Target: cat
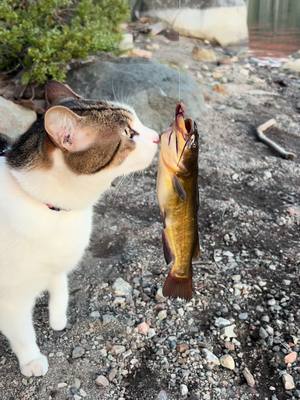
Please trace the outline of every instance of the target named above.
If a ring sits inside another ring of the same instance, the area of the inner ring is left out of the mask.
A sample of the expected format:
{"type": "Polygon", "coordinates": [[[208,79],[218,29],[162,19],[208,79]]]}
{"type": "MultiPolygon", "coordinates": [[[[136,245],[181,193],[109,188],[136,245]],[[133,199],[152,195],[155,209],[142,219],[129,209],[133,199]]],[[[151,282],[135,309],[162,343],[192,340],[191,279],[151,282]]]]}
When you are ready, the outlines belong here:
{"type": "Polygon", "coordinates": [[[47,357],[41,353],[37,344],[32,319],[32,311],[37,297],[44,291],[49,291],[49,320],[51,328],[55,330],[64,330],[67,322],[68,290],[67,276],[79,263],[89,242],[92,226],[93,207],[101,195],[108,189],[115,178],[148,167],[151,163],[158,147],[159,135],[153,130],[143,125],[131,107],[117,103],[82,99],[67,86],[52,80],[46,87],[46,98],[49,106],[43,117],[38,119],[26,132],[17,139],[0,159],[0,330],[7,338],[18,359],[21,373],[27,377],[45,375],[48,369],[47,357]]]}

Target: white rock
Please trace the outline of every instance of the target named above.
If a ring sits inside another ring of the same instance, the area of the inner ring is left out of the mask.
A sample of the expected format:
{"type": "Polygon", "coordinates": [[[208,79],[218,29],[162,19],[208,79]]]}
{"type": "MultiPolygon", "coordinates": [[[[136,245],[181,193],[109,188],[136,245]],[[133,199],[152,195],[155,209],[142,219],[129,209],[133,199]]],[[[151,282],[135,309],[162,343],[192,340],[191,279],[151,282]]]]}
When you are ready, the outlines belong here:
{"type": "Polygon", "coordinates": [[[33,111],[16,104],[0,96],[0,116],[1,114],[0,123],[0,133],[4,134],[8,136],[14,140],[22,134],[27,131],[29,127],[33,124],[37,117],[36,113],[33,111]]]}
{"type": "Polygon", "coordinates": [[[282,375],[282,379],[285,390],[291,390],[295,389],[295,385],[293,377],[289,374],[285,373],[282,375]]]}
{"type": "Polygon", "coordinates": [[[231,322],[228,320],[221,317],[217,318],[216,317],[215,323],[214,323],[216,327],[221,328],[223,328],[227,326],[231,325],[231,322]]]}
{"type": "Polygon", "coordinates": [[[212,353],[212,352],[207,349],[204,349],[202,350],[204,354],[208,365],[211,369],[215,367],[215,366],[219,366],[220,364],[218,357],[212,353]]]}
{"type": "Polygon", "coordinates": [[[124,33],[121,41],[119,45],[119,49],[122,51],[125,51],[133,49],[134,45],[133,40],[133,35],[130,33],[124,33]]]}
{"type": "Polygon", "coordinates": [[[158,313],[157,317],[159,320],[163,320],[166,319],[167,315],[167,311],[166,310],[162,310],[158,313]]]}
{"type": "Polygon", "coordinates": [[[228,369],[233,370],[235,369],[235,362],[232,356],[227,354],[221,357],[219,361],[220,361],[221,366],[228,369]]]}
{"type": "Polygon", "coordinates": [[[124,353],[126,350],[125,346],[121,345],[114,345],[111,350],[112,353],[116,355],[118,355],[124,353]]]}
{"type": "Polygon", "coordinates": [[[255,380],[252,374],[249,370],[248,368],[244,368],[243,373],[243,375],[248,385],[248,386],[253,387],[255,386],[255,380]]]}
{"type": "Polygon", "coordinates": [[[108,380],[105,376],[101,375],[97,377],[95,383],[99,386],[105,387],[105,388],[109,386],[109,382],[108,380]]]}
{"type": "Polygon", "coordinates": [[[131,295],[132,291],[132,288],[130,284],[123,279],[124,278],[118,277],[120,278],[117,278],[112,287],[116,296],[126,296],[131,295]]]}
{"type": "Polygon", "coordinates": [[[294,72],[300,72],[300,59],[295,59],[297,60],[292,60],[283,65],[284,70],[285,69],[288,69],[294,72]]]}
{"type": "Polygon", "coordinates": [[[187,386],[185,384],[181,384],[180,387],[180,391],[182,396],[186,396],[187,395],[189,391],[187,386]]]}
{"type": "Polygon", "coordinates": [[[193,9],[187,7],[168,9],[151,10],[146,14],[155,17],[157,17],[171,25],[175,30],[184,35],[191,36],[212,41],[216,41],[223,46],[240,42],[248,39],[247,12],[247,6],[238,6],[236,7],[216,7],[205,9],[193,9]]]}
{"type": "Polygon", "coordinates": [[[237,336],[235,332],[234,333],[235,325],[236,324],[232,324],[232,325],[224,327],[222,330],[222,336],[227,339],[236,338],[237,336]]]}

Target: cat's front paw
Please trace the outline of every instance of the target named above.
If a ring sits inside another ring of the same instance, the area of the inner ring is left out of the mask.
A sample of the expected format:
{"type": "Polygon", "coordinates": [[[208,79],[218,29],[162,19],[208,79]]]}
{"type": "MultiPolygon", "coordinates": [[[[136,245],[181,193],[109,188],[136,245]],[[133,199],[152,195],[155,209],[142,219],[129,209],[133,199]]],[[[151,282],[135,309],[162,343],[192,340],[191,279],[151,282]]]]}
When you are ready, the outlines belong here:
{"type": "Polygon", "coordinates": [[[36,377],[43,376],[47,373],[48,369],[48,362],[47,357],[41,354],[40,357],[33,360],[26,364],[22,365],[20,365],[21,373],[27,377],[31,377],[34,376],[36,377]]]}
{"type": "Polygon", "coordinates": [[[53,330],[58,331],[64,330],[67,324],[67,318],[66,314],[52,314],[54,313],[50,314],[50,325],[53,330]]]}

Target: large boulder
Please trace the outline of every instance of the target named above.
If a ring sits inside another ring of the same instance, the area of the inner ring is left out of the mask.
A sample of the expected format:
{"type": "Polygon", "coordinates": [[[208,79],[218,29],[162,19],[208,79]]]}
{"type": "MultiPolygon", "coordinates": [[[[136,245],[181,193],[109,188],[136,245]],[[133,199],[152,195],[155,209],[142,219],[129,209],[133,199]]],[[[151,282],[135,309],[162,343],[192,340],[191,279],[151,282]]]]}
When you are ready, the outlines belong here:
{"type": "Polygon", "coordinates": [[[24,107],[16,104],[11,101],[4,98],[0,96],[0,134],[4,134],[12,140],[14,140],[19,136],[25,132],[33,123],[37,117],[35,112],[24,107]]]}
{"type": "Polygon", "coordinates": [[[88,98],[112,100],[126,103],[133,106],[143,123],[159,131],[161,131],[169,126],[174,116],[174,112],[176,103],[181,100],[186,104],[189,116],[196,120],[200,116],[204,106],[202,91],[198,83],[191,77],[185,73],[151,61],[132,58],[123,58],[104,61],[100,61],[84,66],[79,69],[71,71],[68,77],[68,84],[78,93],[88,98]]]}
{"type": "Polygon", "coordinates": [[[139,5],[139,11],[146,15],[158,18],[170,24],[173,29],[184,35],[190,36],[217,42],[223,46],[244,42],[248,40],[247,11],[247,7],[244,0],[181,0],[180,2],[177,0],[143,0],[139,5]]]}

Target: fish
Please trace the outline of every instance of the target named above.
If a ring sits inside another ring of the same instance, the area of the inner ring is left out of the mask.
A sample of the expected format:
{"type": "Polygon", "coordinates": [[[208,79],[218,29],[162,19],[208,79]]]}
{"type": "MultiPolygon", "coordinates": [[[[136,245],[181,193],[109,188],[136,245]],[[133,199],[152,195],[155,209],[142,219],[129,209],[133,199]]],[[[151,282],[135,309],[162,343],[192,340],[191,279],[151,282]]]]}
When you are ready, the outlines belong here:
{"type": "Polygon", "coordinates": [[[162,241],[165,260],[170,269],[163,287],[163,293],[164,297],[182,298],[188,300],[192,298],[193,289],[192,274],[192,261],[200,256],[198,225],[199,194],[198,187],[198,159],[199,137],[196,123],[185,117],[185,107],[182,102],[176,105],[175,120],[168,129],[161,134],[161,140],[157,179],[157,195],[160,211],[163,221],[162,241]]]}

